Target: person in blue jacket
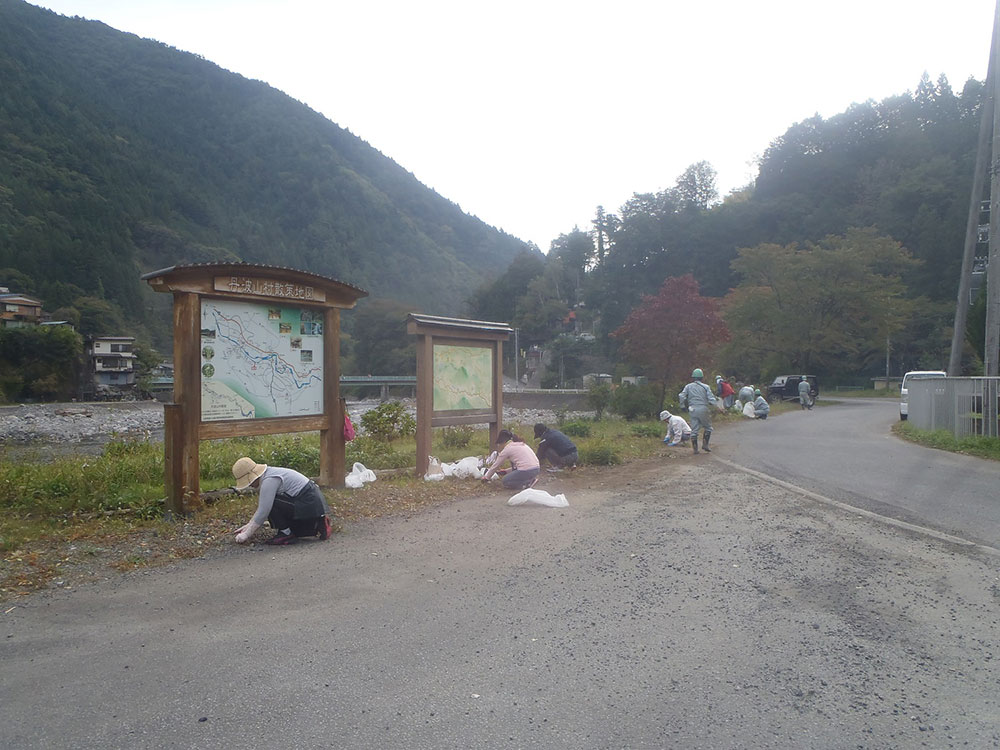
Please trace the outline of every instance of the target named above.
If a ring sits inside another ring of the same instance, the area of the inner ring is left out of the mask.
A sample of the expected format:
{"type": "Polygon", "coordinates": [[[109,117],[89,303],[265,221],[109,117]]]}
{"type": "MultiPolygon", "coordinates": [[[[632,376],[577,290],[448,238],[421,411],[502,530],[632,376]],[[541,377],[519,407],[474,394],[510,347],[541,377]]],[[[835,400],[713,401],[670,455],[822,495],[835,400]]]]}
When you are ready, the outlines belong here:
{"type": "Polygon", "coordinates": [[[548,461],[551,465],[553,470],[559,470],[566,467],[575,468],[578,461],[578,448],[563,432],[548,427],[542,423],[536,423],[534,427],[534,437],[540,440],[536,451],[540,464],[548,461]]]}

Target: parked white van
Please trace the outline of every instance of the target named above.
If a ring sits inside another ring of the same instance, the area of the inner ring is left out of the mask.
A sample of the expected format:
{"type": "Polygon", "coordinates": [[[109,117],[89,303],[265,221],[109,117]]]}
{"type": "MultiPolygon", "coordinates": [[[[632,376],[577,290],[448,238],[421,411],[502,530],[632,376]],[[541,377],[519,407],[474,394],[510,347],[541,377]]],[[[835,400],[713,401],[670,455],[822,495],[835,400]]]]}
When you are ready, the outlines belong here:
{"type": "Polygon", "coordinates": [[[939,371],[910,371],[905,374],[901,383],[900,401],[899,408],[900,420],[907,420],[908,416],[908,381],[913,379],[934,378],[941,378],[947,376],[946,372],[938,370],[939,371]]]}

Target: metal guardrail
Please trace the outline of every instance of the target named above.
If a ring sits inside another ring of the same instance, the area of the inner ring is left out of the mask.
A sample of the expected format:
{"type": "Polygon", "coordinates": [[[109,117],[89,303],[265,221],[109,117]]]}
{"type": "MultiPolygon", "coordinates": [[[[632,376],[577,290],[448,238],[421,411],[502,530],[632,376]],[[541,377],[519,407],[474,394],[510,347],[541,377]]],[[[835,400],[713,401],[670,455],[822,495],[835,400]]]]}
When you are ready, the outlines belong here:
{"type": "Polygon", "coordinates": [[[1000,403],[1000,377],[947,377],[914,379],[907,382],[908,400],[908,419],[917,428],[928,430],[945,429],[953,433],[956,438],[973,435],[998,436],[997,407],[1000,403]],[[987,412],[984,422],[984,405],[987,412]]]}

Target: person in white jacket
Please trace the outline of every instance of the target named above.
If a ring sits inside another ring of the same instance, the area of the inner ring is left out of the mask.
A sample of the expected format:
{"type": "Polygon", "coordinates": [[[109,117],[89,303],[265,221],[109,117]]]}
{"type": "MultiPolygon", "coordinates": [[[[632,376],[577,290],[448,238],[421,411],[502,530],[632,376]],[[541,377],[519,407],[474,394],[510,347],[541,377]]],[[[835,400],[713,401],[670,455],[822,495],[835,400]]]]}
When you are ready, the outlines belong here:
{"type": "Polygon", "coordinates": [[[659,419],[667,423],[667,433],[663,441],[669,447],[673,447],[690,441],[692,433],[690,427],[686,421],[680,416],[671,414],[667,409],[660,412],[659,419]]]}
{"type": "Polygon", "coordinates": [[[236,543],[246,543],[266,519],[277,532],[265,545],[287,545],[296,542],[299,538],[317,536],[322,540],[328,539],[332,531],[328,506],[324,495],[317,485],[306,476],[293,469],[258,464],[250,457],[242,457],[236,461],[231,470],[236,480],[235,489],[241,490],[251,486],[259,489],[258,507],[253,517],[248,523],[236,530],[236,543]]]}

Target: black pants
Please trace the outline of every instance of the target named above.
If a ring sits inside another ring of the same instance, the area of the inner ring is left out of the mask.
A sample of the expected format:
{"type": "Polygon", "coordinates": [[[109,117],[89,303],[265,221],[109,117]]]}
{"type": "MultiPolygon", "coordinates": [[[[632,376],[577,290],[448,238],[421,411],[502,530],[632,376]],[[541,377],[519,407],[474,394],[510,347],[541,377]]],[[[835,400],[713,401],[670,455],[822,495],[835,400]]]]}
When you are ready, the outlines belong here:
{"type": "Polygon", "coordinates": [[[328,509],[325,498],[317,485],[312,481],[295,496],[280,494],[276,495],[268,520],[272,528],[279,530],[289,528],[294,536],[311,536],[318,533],[328,509]]]}
{"type": "Polygon", "coordinates": [[[541,465],[547,460],[553,467],[564,467],[577,465],[578,460],[578,451],[574,450],[563,456],[559,456],[554,449],[547,446],[542,446],[538,453],[538,458],[541,465]]]}

